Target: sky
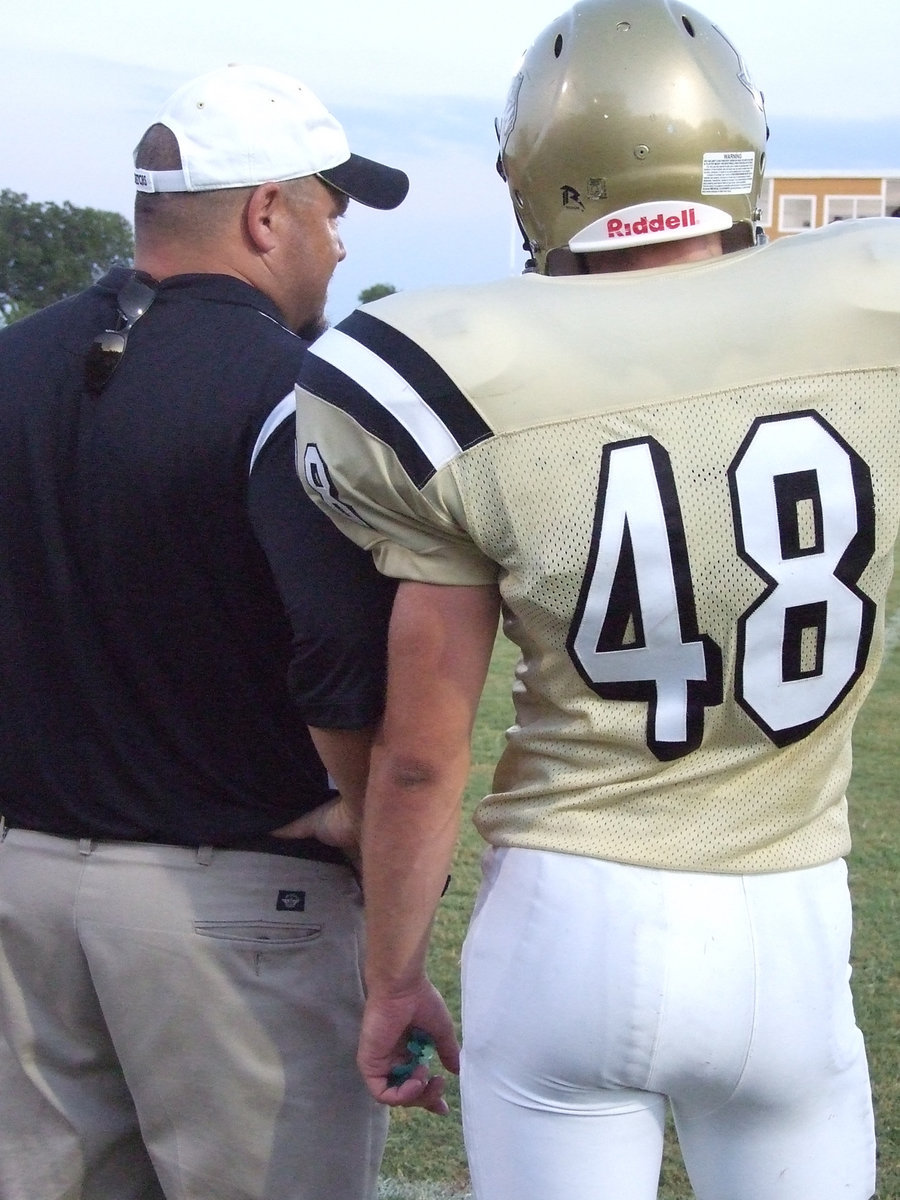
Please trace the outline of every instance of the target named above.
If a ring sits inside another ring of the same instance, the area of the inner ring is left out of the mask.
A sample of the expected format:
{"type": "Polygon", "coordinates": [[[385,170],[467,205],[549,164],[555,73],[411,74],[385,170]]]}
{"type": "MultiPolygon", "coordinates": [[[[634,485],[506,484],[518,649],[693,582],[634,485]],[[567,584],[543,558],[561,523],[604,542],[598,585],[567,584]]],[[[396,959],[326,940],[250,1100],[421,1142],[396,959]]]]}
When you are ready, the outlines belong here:
{"type": "MultiPolygon", "coordinates": [[[[7,99],[0,129],[0,186],[39,200],[119,211],[131,219],[132,201],[131,150],[170,92],[191,76],[234,62],[257,63],[287,72],[310,86],[345,126],[352,150],[405,169],[412,179],[409,199],[394,213],[375,213],[353,204],[341,229],[349,257],[336,269],[327,315],[335,321],[354,307],[361,289],[382,282],[400,289],[495,278],[519,271],[523,257],[513,233],[506,189],[495,172],[496,142],[493,125],[520,57],[539,31],[568,6],[563,0],[347,0],[329,6],[320,0],[268,0],[258,5],[227,0],[156,0],[145,4],[84,0],[1,0],[0,69],[7,99]]],[[[769,162],[771,169],[900,170],[900,5],[894,0],[753,0],[710,0],[693,4],[719,25],[743,55],[755,82],[765,93],[770,128],[769,162]]]]}

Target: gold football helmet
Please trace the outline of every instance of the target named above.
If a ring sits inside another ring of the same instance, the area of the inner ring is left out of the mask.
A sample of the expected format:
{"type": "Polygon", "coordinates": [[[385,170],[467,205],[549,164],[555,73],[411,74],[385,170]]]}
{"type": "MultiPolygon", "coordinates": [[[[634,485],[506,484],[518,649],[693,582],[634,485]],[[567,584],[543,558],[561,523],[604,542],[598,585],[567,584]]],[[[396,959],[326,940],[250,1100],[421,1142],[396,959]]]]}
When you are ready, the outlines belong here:
{"type": "Polygon", "coordinates": [[[498,169],[508,185],[514,209],[539,273],[555,273],[553,257],[722,231],[726,249],[737,249],[762,239],[758,207],[768,134],[762,94],[752,84],[742,57],[717,26],[679,0],[582,0],[545,28],[525,54],[496,127],[500,143],[498,169]]]}

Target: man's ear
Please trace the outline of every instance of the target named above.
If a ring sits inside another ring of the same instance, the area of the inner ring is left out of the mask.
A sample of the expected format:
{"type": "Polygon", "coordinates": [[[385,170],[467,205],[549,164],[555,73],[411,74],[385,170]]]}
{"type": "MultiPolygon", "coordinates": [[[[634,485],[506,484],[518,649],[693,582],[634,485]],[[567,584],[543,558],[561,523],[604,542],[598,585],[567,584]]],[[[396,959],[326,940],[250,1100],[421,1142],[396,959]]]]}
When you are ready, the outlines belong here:
{"type": "Polygon", "coordinates": [[[283,202],[282,190],[278,183],[270,182],[258,186],[250,196],[245,209],[247,233],[252,244],[261,253],[269,252],[275,247],[276,241],[274,227],[276,211],[283,202]]]}

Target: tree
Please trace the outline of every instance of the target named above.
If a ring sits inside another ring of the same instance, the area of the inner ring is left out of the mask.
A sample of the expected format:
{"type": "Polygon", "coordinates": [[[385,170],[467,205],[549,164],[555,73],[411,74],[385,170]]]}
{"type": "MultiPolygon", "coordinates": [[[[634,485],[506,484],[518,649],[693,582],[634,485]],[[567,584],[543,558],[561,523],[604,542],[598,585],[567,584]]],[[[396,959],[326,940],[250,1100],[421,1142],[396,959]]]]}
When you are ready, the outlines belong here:
{"type": "Polygon", "coordinates": [[[0,192],[0,314],[7,323],[86,288],[113,262],[131,263],[133,256],[133,236],[130,223],[120,214],[88,207],[76,207],[69,202],[59,205],[52,202],[29,202],[27,195],[5,189],[0,192]]]}
{"type": "Polygon", "coordinates": [[[359,303],[364,304],[382,298],[382,297],[396,293],[397,289],[392,284],[378,283],[362,290],[358,296],[359,303]]]}

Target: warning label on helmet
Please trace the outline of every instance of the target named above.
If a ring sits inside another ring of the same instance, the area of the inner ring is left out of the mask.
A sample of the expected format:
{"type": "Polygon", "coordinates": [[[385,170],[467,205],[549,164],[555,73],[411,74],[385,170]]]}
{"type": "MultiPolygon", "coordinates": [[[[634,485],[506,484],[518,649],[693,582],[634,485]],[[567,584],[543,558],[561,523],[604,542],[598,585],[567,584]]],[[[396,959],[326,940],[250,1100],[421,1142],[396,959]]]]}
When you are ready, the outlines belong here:
{"type": "Polygon", "coordinates": [[[705,153],[703,159],[701,195],[729,195],[748,194],[752,191],[755,160],[754,151],[705,153]]]}

